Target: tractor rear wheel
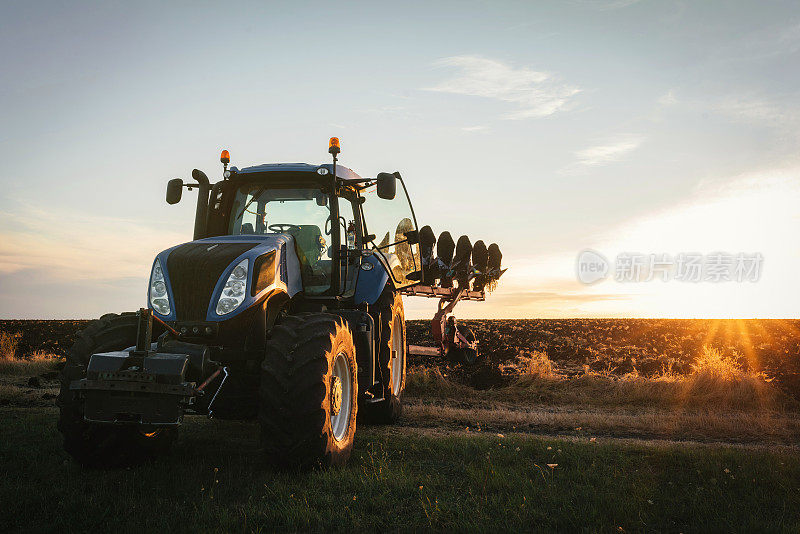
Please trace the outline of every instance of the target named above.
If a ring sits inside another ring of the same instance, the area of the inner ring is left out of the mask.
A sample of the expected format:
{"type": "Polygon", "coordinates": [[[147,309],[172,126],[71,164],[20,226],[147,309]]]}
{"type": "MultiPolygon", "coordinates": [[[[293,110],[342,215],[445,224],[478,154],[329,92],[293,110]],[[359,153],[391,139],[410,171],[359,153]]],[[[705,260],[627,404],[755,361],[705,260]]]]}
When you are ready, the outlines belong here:
{"type": "Polygon", "coordinates": [[[384,400],[373,403],[365,403],[364,407],[367,421],[379,424],[390,424],[396,422],[402,414],[402,406],[401,399],[405,388],[407,344],[403,302],[400,292],[386,292],[379,301],[380,336],[378,354],[379,375],[382,379],[384,400]]]}
{"type": "MultiPolygon", "coordinates": [[[[95,424],[84,421],[84,401],[69,386],[72,381],[85,378],[87,365],[92,354],[113,351],[118,351],[135,345],[138,326],[136,313],[106,314],[78,334],[78,338],[68,353],[66,363],[61,372],[61,389],[57,401],[60,411],[58,427],[63,436],[65,451],[82,465],[93,467],[116,467],[134,464],[161,454],[168,452],[175,435],[175,429],[95,424]]],[[[160,335],[158,326],[153,324],[154,336],[160,335]]]]}
{"type": "Polygon", "coordinates": [[[356,427],[358,389],[355,347],[351,332],[341,317],[324,313],[304,313],[283,318],[282,322],[273,328],[262,363],[259,418],[261,426],[262,443],[267,461],[279,467],[325,467],[345,464],[352,451],[356,427]]]}

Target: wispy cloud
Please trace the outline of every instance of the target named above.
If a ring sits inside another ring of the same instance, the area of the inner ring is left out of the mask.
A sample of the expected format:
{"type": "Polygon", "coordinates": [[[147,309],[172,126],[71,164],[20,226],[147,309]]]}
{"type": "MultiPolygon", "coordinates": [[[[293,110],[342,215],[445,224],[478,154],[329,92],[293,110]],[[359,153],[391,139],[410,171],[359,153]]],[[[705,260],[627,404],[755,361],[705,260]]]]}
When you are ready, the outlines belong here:
{"type": "Polygon", "coordinates": [[[505,118],[512,119],[522,119],[548,116],[565,109],[574,95],[581,91],[576,87],[565,84],[554,74],[525,67],[516,67],[500,61],[476,56],[464,55],[445,58],[437,62],[438,66],[458,69],[459,73],[455,76],[427,89],[430,91],[488,98],[517,105],[517,110],[508,114],[505,118]]]}
{"type": "Polygon", "coordinates": [[[740,123],[778,128],[792,132],[796,134],[798,121],[800,121],[800,107],[797,103],[798,97],[798,92],[778,93],[767,93],[750,91],[697,96],[683,95],[679,98],[674,90],[670,90],[657,99],[657,104],[663,108],[679,105],[685,110],[689,110],[696,113],[712,113],[725,120],[740,123]]]}
{"type": "Polygon", "coordinates": [[[143,222],[116,217],[107,217],[79,214],[59,208],[42,209],[16,201],[14,210],[0,211],[0,318],[63,318],[90,317],[104,312],[134,309],[144,304],[147,282],[154,254],[168,247],[191,239],[190,227],[182,233],[164,229],[157,221],[143,222]]]}
{"type": "Polygon", "coordinates": [[[406,119],[411,118],[414,114],[407,106],[399,105],[382,105],[384,106],[373,107],[362,109],[361,112],[365,114],[386,117],[399,118],[406,119]]]}
{"type": "Polygon", "coordinates": [[[174,244],[189,240],[188,232],[183,234],[149,226],[128,219],[91,216],[81,216],[52,209],[44,210],[22,203],[15,211],[0,212],[0,280],[13,273],[37,271],[46,272],[51,279],[62,281],[91,280],[116,280],[149,274],[150,263],[157,252],[174,244]]]}
{"type": "Polygon", "coordinates": [[[783,55],[794,54],[800,50],[800,21],[796,20],[790,22],[773,25],[767,27],[759,26],[751,32],[738,38],[729,45],[721,49],[718,53],[723,55],[729,60],[739,62],[745,60],[763,59],[783,55]]]}
{"type": "Polygon", "coordinates": [[[631,135],[625,135],[613,139],[603,143],[580,150],[575,153],[575,162],[562,169],[562,173],[567,174],[571,174],[586,170],[590,168],[604,165],[621,160],[627,155],[638,148],[645,141],[641,136],[631,135]]]}
{"type": "Polygon", "coordinates": [[[662,106],[670,106],[679,102],[673,90],[672,89],[657,99],[657,103],[662,106]]]}
{"type": "Polygon", "coordinates": [[[462,131],[469,132],[474,132],[487,130],[489,128],[486,126],[481,125],[478,125],[474,126],[466,126],[461,128],[462,131]]]}
{"type": "Polygon", "coordinates": [[[747,96],[730,96],[723,99],[713,107],[715,111],[741,122],[782,124],[794,127],[800,114],[795,106],[782,104],[777,102],[757,97],[747,96]]]}

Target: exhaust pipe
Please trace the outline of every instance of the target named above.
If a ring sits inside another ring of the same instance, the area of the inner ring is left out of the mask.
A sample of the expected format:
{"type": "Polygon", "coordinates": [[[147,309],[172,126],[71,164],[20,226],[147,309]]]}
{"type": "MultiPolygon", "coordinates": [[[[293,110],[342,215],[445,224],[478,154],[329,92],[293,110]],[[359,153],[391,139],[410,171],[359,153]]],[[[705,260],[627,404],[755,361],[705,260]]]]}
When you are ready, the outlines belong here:
{"type": "Polygon", "coordinates": [[[196,168],[192,172],[192,178],[198,182],[198,195],[193,239],[196,240],[206,237],[206,232],[208,209],[210,186],[210,182],[206,174],[196,168]]]}

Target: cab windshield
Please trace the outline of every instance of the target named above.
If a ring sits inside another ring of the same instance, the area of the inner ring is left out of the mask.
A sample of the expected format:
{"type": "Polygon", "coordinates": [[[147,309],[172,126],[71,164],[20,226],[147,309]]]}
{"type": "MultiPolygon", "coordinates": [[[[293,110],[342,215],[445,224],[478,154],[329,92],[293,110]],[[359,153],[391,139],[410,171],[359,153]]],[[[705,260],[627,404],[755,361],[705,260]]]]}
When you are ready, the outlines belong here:
{"type": "Polygon", "coordinates": [[[230,235],[261,235],[273,233],[283,233],[294,237],[296,251],[301,264],[301,272],[305,293],[310,295],[325,293],[331,286],[332,263],[330,207],[328,195],[318,189],[310,188],[267,188],[262,184],[249,184],[238,187],[233,203],[228,231],[230,235]]]}

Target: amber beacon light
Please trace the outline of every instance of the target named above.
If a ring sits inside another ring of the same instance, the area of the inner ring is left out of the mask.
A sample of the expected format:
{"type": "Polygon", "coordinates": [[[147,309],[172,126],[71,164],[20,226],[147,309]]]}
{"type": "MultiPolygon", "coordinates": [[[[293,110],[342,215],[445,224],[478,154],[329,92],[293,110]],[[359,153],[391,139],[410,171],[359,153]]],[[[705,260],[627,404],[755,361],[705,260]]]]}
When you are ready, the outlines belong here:
{"type": "Polygon", "coordinates": [[[329,141],[329,153],[334,155],[340,153],[340,142],[338,138],[336,137],[331,137],[329,141]]]}

